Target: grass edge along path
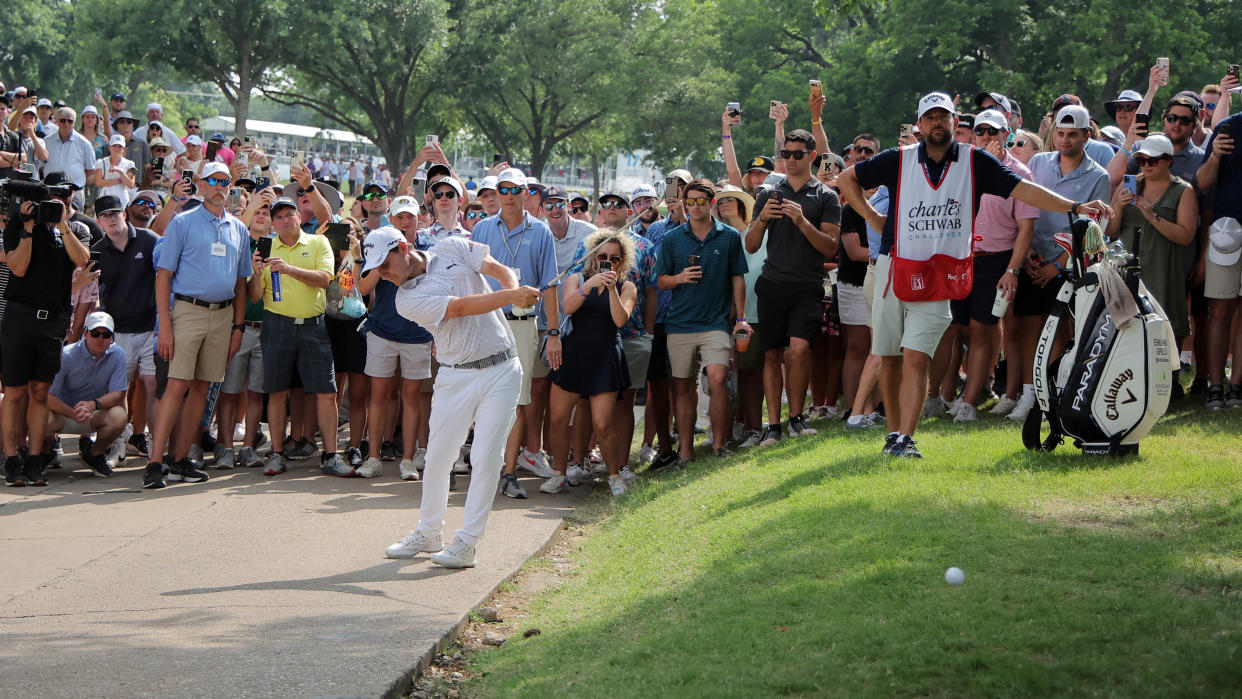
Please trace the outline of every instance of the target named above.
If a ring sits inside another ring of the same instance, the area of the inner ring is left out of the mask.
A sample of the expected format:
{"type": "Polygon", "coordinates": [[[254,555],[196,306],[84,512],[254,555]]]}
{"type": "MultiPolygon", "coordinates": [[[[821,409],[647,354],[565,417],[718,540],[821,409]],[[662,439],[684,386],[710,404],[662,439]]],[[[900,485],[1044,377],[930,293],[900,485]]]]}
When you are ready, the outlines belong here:
{"type": "Polygon", "coordinates": [[[1052,455],[1024,452],[1017,426],[995,419],[968,426],[932,419],[921,433],[925,460],[895,460],[879,455],[882,432],[844,433],[839,423],[823,424],[820,437],[798,439],[724,460],[702,459],[684,472],[647,476],[620,501],[598,490],[584,508],[605,512],[573,557],[577,569],[562,585],[537,597],[522,625],[542,632],[526,639],[519,628],[502,648],[469,655],[468,696],[615,696],[928,695],[1221,695],[1242,693],[1242,565],[1242,411],[1210,416],[1187,404],[1161,421],[1136,459],[1083,458],[1068,444],[1052,455]],[[949,587],[942,576],[950,565],[965,569],[965,585],[949,587]]]}

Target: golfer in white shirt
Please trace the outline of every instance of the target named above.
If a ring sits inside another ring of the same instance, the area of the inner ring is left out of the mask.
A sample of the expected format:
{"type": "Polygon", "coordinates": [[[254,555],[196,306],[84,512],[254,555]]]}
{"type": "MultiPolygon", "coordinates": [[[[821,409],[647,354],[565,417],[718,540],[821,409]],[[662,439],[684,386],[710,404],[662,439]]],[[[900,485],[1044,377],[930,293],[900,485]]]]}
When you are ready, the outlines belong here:
{"type": "Polygon", "coordinates": [[[540,296],[539,289],[518,286],[517,274],[491,257],[488,246],[459,237],[446,238],[424,253],[409,247],[404,236],[397,230],[383,227],[369,234],[363,246],[365,260],[362,275],[376,269],[382,278],[399,286],[395,307],[400,314],[433,333],[440,367],[433,397],[419,524],[411,533],[385,550],[389,558],[408,558],[429,551],[433,562],[452,569],[475,566],[475,547],[484,530],[503,463],[504,445],[513,423],[522,380],[515,341],[501,310],[504,306],[532,307],[540,296]],[[463,525],[447,548],[442,547],[443,518],[447,505],[452,462],[457,458],[472,423],[476,429],[471,450],[472,473],[466,499],[463,525]],[[484,275],[500,281],[503,288],[493,292],[484,275]]]}

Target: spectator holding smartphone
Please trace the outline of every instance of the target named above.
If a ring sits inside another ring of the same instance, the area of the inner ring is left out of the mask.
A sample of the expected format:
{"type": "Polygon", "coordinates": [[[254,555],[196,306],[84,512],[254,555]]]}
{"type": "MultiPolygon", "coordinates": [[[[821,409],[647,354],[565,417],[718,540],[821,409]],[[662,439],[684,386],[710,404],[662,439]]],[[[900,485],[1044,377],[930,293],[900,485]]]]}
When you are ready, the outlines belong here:
{"type": "Polygon", "coordinates": [[[1234,317],[1242,287],[1242,263],[1239,258],[1236,240],[1242,221],[1242,158],[1236,152],[1237,135],[1242,133],[1242,113],[1225,118],[1217,124],[1207,142],[1203,164],[1197,170],[1198,185],[1203,191],[1215,187],[1216,194],[1209,237],[1209,248],[1205,274],[1206,295],[1210,301],[1208,336],[1208,410],[1217,410],[1226,405],[1242,407],[1242,372],[1236,359],[1227,392],[1224,385],[1226,359],[1232,350],[1236,358],[1238,348],[1242,346],[1242,325],[1236,334],[1232,331],[1234,317]]]}

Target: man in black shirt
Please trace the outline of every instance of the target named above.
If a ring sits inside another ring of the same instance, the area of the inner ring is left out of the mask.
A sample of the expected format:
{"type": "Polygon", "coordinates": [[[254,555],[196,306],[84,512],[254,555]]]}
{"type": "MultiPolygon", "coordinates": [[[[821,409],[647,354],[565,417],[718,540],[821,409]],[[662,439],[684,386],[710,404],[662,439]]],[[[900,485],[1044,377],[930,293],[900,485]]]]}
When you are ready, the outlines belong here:
{"type": "Polygon", "coordinates": [[[892,276],[892,252],[896,238],[901,246],[916,245],[938,231],[957,232],[971,230],[981,195],[987,193],[1006,198],[1011,196],[1043,210],[1113,215],[1105,202],[1076,203],[1016,175],[984,150],[952,141],[956,121],[950,96],[935,91],[920,99],[917,122],[923,142],[888,150],[845,171],[837,181],[845,197],[882,236],[876,267],[877,289],[872,311],[873,353],[882,356],[881,386],[890,430],[883,452],[897,456],[922,458],[912,438],[922,409],[930,358],[951,318],[948,298],[906,303],[897,298],[892,276]],[[880,215],[864,198],[863,189],[886,185],[892,197],[889,216],[880,215]],[[951,196],[960,191],[970,191],[970,205],[951,196]]]}
{"type": "Polygon", "coordinates": [[[70,295],[73,270],[87,262],[89,233],[82,226],[70,223],[67,209],[55,226],[35,222],[37,202],[22,203],[19,215],[11,217],[4,231],[4,248],[12,276],[5,293],[7,303],[0,335],[0,351],[6,395],[2,411],[6,452],[5,477],[10,486],[45,485],[43,467],[51,458],[51,453],[41,454],[48,420],[48,390],[60,366],[62,342],[68,329],[71,317],[70,295]]]}
{"type": "Polygon", "coordinates": [[[764,352],[764,391],[767,402],[768,424],[761,446],[776,444],[781,438],[780,415],[783,383],[782,365],[788,349],[790,436],[817,434],[802,416],[810,373],[811,343],[818,334],[822,309],[824,260],[835,254],[839,241],[841,205],[837,194],[812,176],[811,165],[816,155],[814,136],[798,128],[787,135],[780,155],[786,164],[787,177],[773,188],[760,191],[755,207],[759,214],[748,227],[745,236],[745,249],[753,255],[766,240],[767,256],[754,290],[760,318],[759,340],[764,352]]]}
{"type": "Polygon", "coordinates": [[[44,179],[44,184],[52,189],[53,196],[64,204],[69,214],[69,220],[85,226],[89,232],[90,238],[87,245],[92,246],[105,236],[103,231],[94,219],[75,209],[73,205],[75,194],[80,188],[60,172],[53,172],[46,175],[44,179]]]}

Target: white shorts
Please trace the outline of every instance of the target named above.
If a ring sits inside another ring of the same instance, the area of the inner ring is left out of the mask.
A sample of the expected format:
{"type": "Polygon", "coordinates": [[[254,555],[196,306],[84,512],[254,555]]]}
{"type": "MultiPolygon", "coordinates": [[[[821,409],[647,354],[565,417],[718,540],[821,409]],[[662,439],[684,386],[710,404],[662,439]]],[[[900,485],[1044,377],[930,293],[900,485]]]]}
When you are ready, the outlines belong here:
{"type": "Polygon", "coordinates": [[[126,374],[127,380],[132,379],[136,367],[142,376],[155,376],[154,354],[155,340],[153,330],[143,333],[115,333],[114,342],[124,350],[126,358],[126,374]]]}
{"type": "Polygon", "coordinates": [[[838,310],[841,323],[845,325],[856,326],[866,326],[870,324],[868,309],[863,287],[842,282],[838,282],[837,287],[838,310]]]}
{"type": "Polygon", "coordinates": [[[1208,255],[1205,266],[1205,298],[1230,300],[1242,297],[1242,259],[1229,266],[1218,265],[1212,261],[1208,255]]]}
{"type": "Polygon", "coordinates": [[[892,257],[885,255],[880,255],[875,266],[875,295],[872,311],[872,354],[880,356],[901,356],[903,348],[922,352],[930,357],[934,354],[942,335],[952,321],[949,299],[943,300],[907,303],[899,300],[887,281],[892,257]]]}
{"type": "Polygon", "coordinates": [[[369,332],[366,337],[367,341],[367,354],[364,372],[367,376],[375,378],[389,378],[396,375],[399,362],[401,370],[401,378],[408,380],[423,380],[431,377],[431,343],[402,343],[389,340],[369,332]]]}

